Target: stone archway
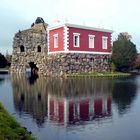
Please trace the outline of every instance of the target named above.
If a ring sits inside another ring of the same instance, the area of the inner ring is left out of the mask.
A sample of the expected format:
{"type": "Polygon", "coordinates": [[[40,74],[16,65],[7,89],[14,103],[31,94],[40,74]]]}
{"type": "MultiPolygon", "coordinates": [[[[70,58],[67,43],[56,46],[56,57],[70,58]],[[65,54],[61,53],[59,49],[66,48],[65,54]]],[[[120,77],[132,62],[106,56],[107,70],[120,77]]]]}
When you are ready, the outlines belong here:
{"type": "Polygon", "coordinates": [[[29,62],[29,65],[31,69],[31,75],[38,75],[38,70],[39,70],[35,63],[33,62],[29,62]]]}

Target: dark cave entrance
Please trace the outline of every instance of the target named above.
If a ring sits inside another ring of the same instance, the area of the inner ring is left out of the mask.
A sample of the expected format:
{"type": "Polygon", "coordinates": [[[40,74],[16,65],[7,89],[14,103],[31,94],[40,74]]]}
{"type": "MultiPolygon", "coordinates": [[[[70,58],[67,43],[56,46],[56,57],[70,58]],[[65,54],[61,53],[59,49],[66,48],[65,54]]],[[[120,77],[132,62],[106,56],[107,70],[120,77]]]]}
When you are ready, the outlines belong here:
{"type": "Polygon", "coordinates": [[[31,69],[31,75],[38,75],[38,68],[34,62],[29,62],[29,65],[31,69]]]}

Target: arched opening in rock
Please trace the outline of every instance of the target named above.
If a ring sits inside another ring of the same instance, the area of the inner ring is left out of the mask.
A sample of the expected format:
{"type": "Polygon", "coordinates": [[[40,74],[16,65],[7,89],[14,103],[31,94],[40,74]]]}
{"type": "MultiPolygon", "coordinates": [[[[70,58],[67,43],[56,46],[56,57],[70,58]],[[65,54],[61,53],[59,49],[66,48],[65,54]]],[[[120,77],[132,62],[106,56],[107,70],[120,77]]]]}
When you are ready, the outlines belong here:
{"type": "Polygon", "coordinates": [[[38,68],[34,62],[29,62],[29,65],[31,69],[31,75],[38,75],[38,68]]]}
{"type": "Polygon", "coordinates": [[[41,52],[41,47],[39,45],[37,48],[37,52],[41,52]]]}
{"type": "Polygon", "coordinates": [[[20,48],[20,52],[24,52],[25,50],[23,45],[21,45],[20,48]]]}

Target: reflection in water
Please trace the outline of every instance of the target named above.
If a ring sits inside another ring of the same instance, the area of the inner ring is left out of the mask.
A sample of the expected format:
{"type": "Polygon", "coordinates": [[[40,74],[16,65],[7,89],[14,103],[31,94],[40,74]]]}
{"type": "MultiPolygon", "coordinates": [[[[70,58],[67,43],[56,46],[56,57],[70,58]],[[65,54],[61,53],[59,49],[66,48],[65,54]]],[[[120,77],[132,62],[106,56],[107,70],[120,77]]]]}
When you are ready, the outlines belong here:
{"type": "Polygon", "coordinates": [[[111,102],[110,97],[103,97],[105,98],[100,97],[96,98],[92,97],[93,98],[88,97],[73,99],[75,98],[68,98],[70,99],[64,98],[56,98],[56,96],[54,96],[48,95],[48,120],[59,123],[67,125],[68,124],[79,124],[76,122],[87,121],[91,121],[98,118],[108,117],[111,116],[111,102]]]}
{"type": "Polygon", "coordinates": [[[120,111],[125,110],[127,105],[131,106],[130,105],[133,100],[136,90],[136,88],[133,84],[130,89],[127,84],[121,85],[122,84],[117,84],[116,80],[110,79],[103,79],[99,78],[87,79],[81,78],[83,79],[47,79],[40,77],[35,80],[34,84],[29,84],[29,83],[25,75],[12,75],[11,79],[12,79],[14,99],[14,104],[17,111],[20,115],[24,113],[30,114],[36,121],[39,126],[42,126],[45,121],[51,122],[63,125],[71,125],[84,124],[94,120],[95,121],[99,121],[105,118],[110,118],[112,115],[112,99],[117,104],[120,111]],[[118,92],[115,91],[120,91],[118,92]]]}
{"type": "Polygon", "coordinates": [[[30,75],[30,72],[28,76],[29,84],[32,85],[36,82],[37,78],[38,80],[38,75],[37,74],[33,74],[31,73],[30,75]]]}
{"type": "Polygon", "coordinates": [[[134,99],[136,95],[136,84],[133,78],[130,79],[132,80],[128,79],[122,79],[124,80],[117,82],[119,81],[115,81],[114,85],[115,85],[113,89],[112,95],[113,95],[112,97],[114,102],[117,104],[118,108],[119,115],[120,114],[124,114],[131,106],[132,102],[134,99]]]}
{"type": "Polygon", "coordinates": [[[45,116],[47,116],[47,101],[46,90],[45,81],[44,81],[41,79],[37,79],[34,85],[30,85],[28,81],[28,78],[24,75],[12,75],[11,79],[12,79],[13,88],[14,100],[15,108],[22,116],[22,112],[23,113],[31,114],[36,121],[38,125],[42,125],[43,124],[45,120],[45,116]]]}
{"type": "Polygon", "coordinates": [[[5,79],[4,78],[0,78],[0,84],[2,84],[3,83],[5,79]]]}
{"type": "Polygon", "coordinates": [[[0,74],[0,85],[1,85],[10,81],[10,79],[9,75],[5,74],[0,74]]]}

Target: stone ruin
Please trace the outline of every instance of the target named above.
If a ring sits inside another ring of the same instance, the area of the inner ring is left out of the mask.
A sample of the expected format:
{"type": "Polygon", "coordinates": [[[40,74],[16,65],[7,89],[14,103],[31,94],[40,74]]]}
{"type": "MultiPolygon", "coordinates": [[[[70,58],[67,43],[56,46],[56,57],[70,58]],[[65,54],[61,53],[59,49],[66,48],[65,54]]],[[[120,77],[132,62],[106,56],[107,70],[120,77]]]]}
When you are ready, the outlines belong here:
{"type": "Polygon", "coordinates": [[[37,69],[39,73],[44,73],[45,63],[46,65],[47,51],[47,26],[48,26],[41,17],[38,17],[35,22],[35,23],[32,24],[30,29],[25,30],[17,32],[15,35],[13,43],[13,50],[11,68],[11,73],[16,72],[20,73],[21,72],[25,73],[26,69],[30,68],[35,68],[37,69]]]}

